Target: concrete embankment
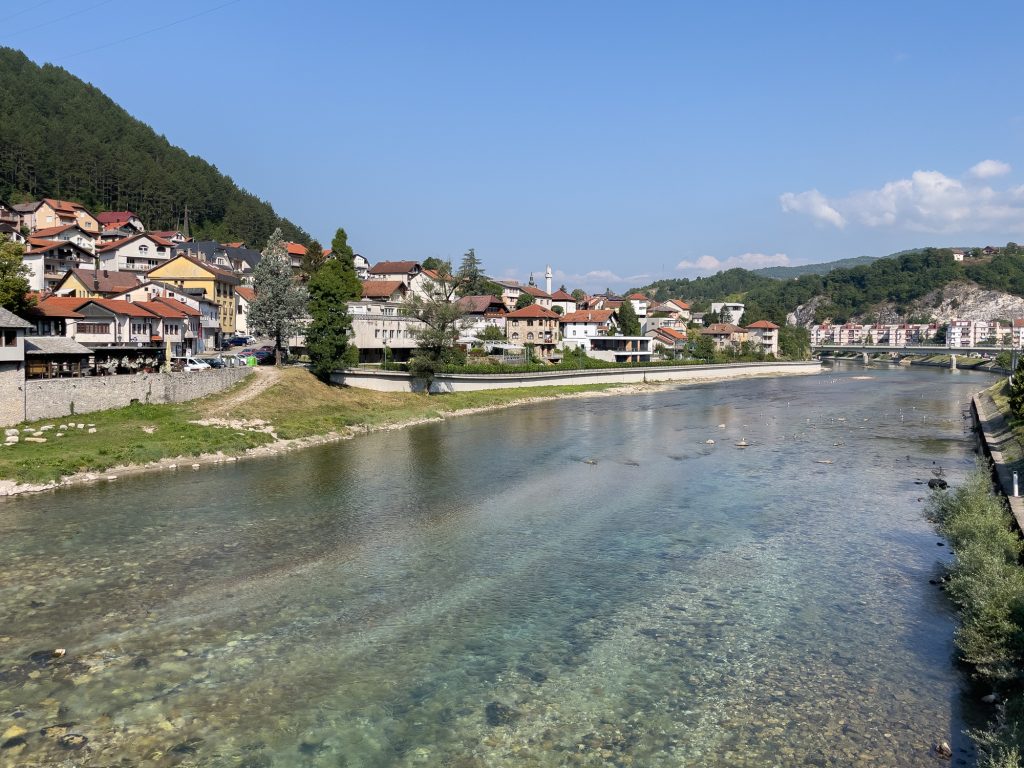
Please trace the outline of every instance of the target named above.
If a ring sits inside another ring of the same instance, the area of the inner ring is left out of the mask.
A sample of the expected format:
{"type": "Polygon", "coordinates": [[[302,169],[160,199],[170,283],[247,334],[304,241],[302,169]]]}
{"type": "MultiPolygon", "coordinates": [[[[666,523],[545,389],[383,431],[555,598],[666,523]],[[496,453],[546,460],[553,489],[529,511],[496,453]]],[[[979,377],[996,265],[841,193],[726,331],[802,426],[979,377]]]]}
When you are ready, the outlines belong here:
{"type": "Polygon", "coordinates": [[[1020,530],[1024,531],[1024,498],[1014,496],[1013,475],[1017,471],[1019,479],[1019,485],[1024,486],[1024,455],[1019,441],[1004,413],[998,407],[987,391],[982,391],[972,398],[971,412],[979,431],[981,445],[986,455],[992,462],[995,479],[1009,503],[1010,508],[1020,530]]]}
{"type": "MultiPolygon", "coordinates": [[[[437,374],[431,388],[431,393],[460,392],[544,386],[558,386],[592,384],[641,384],[667,382],[696,383],[754,376],[813,374],[821,372],[820,361],[795,362],[740,363],[716,365],[656,366],[645,367],[592,369],[575,371],[562,370],[512,374],[437,374]]],[[[386,392],[422,392],[422,382],[401,371],[383,371],[364,369],[350,369],[332,374],[331,383],[386,392]]]]}

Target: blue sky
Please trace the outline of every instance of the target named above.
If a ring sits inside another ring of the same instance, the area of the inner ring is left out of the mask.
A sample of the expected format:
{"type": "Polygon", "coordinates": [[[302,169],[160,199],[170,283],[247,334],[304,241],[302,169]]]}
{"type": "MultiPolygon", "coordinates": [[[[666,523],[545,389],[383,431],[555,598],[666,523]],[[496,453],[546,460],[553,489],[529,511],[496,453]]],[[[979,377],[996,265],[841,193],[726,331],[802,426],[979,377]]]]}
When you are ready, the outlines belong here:
{"type": "Polygon", "coordinates": [[[372,260],[460,256],[472,246],[493,275],[523,278],[551,263],[559,282],[591,289],[631,287],[658,278],[706,274],[722,267],[823,261],[925,245],[964,245],[1024,241],[1024,103],[1015,35],[1024,20],[1024,4],[1009,2],[516,2],[326,2],[84,0],[77,7],[51,0],[29,0],[4,15],[0,44],[21,48],[37,62],[54,62],[95,85],[172,142],[203,157],[325,242],[343,225],[356,249],[372,260]]]}

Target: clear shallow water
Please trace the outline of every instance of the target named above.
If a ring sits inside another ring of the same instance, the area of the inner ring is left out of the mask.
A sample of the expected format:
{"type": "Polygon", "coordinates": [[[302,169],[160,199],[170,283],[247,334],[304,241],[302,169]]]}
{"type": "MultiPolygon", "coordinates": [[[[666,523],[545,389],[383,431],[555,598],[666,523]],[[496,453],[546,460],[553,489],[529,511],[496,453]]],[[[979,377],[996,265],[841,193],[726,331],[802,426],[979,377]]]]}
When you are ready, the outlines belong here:
{"type": "Polygon", "coordinates": [[[144,478],[0,503],[0,728],[25,727],[24,745],[0,751],[0,765],[405,766],[635,765],[639,766],[932,765],[931,744],[948,738],[963,760],[961,678],[952,665],[952,616],[940,592],[928,584],[946,555],[922,514],[923,481],[940,465],[952,482],[973,466],[972,444],[961,415],[970,395],[988,381],[978,373],[850,368],[811,377],[752,380],[636,396],[547,403],[365,437],[284,457],[144,478]],[[30,662],[32,652],[61,646],[69,655],[55,664],[30,662]],[[81,750],[66,750],[57,739],[69,731],[89,738],[81,750]]]}

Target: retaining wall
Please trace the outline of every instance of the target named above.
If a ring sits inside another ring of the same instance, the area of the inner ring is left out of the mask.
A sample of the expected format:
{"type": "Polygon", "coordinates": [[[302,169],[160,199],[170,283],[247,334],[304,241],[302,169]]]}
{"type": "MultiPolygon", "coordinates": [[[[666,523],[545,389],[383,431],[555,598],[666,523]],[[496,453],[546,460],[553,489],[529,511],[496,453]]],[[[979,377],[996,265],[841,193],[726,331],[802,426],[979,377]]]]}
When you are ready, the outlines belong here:
{"type": "Polygon", "coordinates": [[[1024,484],[1024,461],[1010,461],[1007,455],[1009,447],[1012,454],[1019,455],[1019,449],[1010,445],[1018,440],[1012,428],[1004,415],[985,390],[972,397],[971,412],[978,431],[982,450],[992,463],[993,475],[1000,489],[1006,498],[1019,530],[1024,531],[1024,499],[1013,494],[1013,473],[1018,471],[1020,478],[1019,486],[1024,484]]]}
{"type": "Polygon", "coordinates": [[[195,399],[224,390],[251,374],[252,368],[240,367],[176,373],[147,373],[95,377],[25,380],[25,421],[54,418],[127,406],[134,401],[142,403],[176,403],[195,399]]]}
{"type": "MultiPolygon", "coordinates": [[[[821,372],[820,361],[792,362],[740,363],[719,365],[666,366],[635,368],[619,368],[510,374],[438,374],[431,387],[431,393],[459,392],[511,388],[597,384],[618,384],[678,381],[683,382],[709,381],[760,375],[775,375],[812,374],[821,372]]],[[[423,383],[404,372],[355,369],[334,372],[331,377],[331,383],[378,391],[399,392],[423,392],[423,383]]]]}

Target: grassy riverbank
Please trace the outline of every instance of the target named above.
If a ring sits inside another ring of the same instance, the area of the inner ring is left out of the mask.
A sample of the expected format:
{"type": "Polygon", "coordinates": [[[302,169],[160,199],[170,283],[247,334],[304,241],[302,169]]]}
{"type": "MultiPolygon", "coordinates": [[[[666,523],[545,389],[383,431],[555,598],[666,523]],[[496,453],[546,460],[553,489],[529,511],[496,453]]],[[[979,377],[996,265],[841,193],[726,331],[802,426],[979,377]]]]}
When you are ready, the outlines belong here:
{"type": "Polygon", "coordinates": [[[946,577],[947,594],[959,609],[962,620],[954,638],[964,660],[973,667],[979,681],[990,687],[1001,703],[989,731],[972,734],[982,754],[978,764],[984,768],[1021,768],[1024,751],[1024,692],[1021,687],[1024,670],[1024,568],[1021,564],[1024,547],[1003,499],[992,491],[991,479],[986,469],[979,469],[961,486],[953,491],[934,494],[929,505],[929,512],[940,532],[950,543],[956,558],[946,577]]]}
{"type": "Polygon", "coordinates": [[[301,367],[281,369],[261,369],[232,389],[204,399],[176,405],[140,405],[68,418],[32,422],[29,427],[55,426],[44,432],[46,443],[22,443],[0,448],[0,480],[37,484],[53,482],[80,472],[100,472],[129,465],[144,465],[165,459],[216,454],[233,457],[280,439],[305,438],[387,426],[440,417],[460,411],[499,407],[536,398],[548,398],[606,390],[615,385],[554,386],[425,396],[401,393],[385,393],[326,386],[301,367]],[[58,437],[59,426],[75,423],[95,426],[95,434],[73,426],[58,437]],[[195,424],[215,419],[216,424],[195,424]]]}

